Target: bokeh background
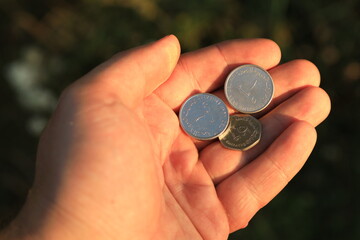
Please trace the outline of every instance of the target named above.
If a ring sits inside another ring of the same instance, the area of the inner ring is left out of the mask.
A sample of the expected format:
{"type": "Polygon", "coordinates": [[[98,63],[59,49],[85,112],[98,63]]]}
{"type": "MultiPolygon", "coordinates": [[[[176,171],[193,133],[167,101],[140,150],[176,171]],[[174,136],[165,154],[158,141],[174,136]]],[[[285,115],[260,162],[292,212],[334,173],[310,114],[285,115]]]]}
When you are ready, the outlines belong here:
{"type": "Polygon", "coordinates": [[[17,214],[33,181],[37,141],[40,133],[56,104],[58,96],[66,86],[115,53],[154,40],[171,33],[179,38],[184,52],[189,51],[221,41],[234,38],[266,37],[275,40],[281,47],[283,54],[282,62],[297,58],[305,58],[314,62],[322,73],[322,86],[331,96],[333,109],[328,119],[318,129],[318,144],[304,168],[274,200],[254,217],[247,228],[230,235],[229,239],[308,239],[326,239],[331,240],[360,239],[359,184],[360,156],[360,0],[301,0],[254,0],[248,1],[226,0],[37,0],[0,0],[0,199],[0,222],[3,227],[17,214]]]}

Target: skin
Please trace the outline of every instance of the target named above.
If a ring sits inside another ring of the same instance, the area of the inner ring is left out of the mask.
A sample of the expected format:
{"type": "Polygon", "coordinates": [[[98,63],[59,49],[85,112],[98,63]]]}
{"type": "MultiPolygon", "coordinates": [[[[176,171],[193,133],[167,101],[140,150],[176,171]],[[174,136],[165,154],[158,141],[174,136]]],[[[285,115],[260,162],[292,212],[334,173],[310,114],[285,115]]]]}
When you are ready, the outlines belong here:
{"type": "Polygon", "coordinates": [[[316,132],[314,128],[326,118],[330,110],[329,96],[319,87],[320,76],[316,66],[305,60],[295,60],[278,66],[281,51],[275,43],[267,39],[232,40],[180,55],[180,45],[175,36],[171,35],[156,42],[120,53],[96,68],[70,86],[63,92],[56,110],[42,135],[38,151],[35,182],[24,207],[18,216],[2,234],[1,239],[48,239],[52,240],[83,239],[197,239],[216,240],[227,239],[229,233],[245,227],[256,212],[277,195],[300,169],[308,158],[316,142],[316,132]],[[235,67],[246,63],[252,63],[269,70],[275,84],[274,99],[267,109],[257,115],[263,126],[263,138],[257,146],[246,152],[236,151],[223,148],[218,141],[206,142],[194,141],[181,130],[177,116],[178,109],[187,97],[199,92],[211,92],[224,99],[223,86],[226,75],[235,67]]]}

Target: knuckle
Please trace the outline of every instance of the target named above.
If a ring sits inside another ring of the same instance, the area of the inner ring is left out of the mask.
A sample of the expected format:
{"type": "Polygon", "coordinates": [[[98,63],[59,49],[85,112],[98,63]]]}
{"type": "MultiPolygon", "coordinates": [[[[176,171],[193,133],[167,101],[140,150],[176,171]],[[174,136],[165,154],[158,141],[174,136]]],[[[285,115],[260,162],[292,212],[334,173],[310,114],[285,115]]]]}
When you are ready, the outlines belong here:
{"type": "Polygon", "coordinates": [[[263,42],[262,44],[268,48],[268,49],[272,49],[272,54],[273,56],[277,56],[278,61],[280,61],[281,55],[281,49],[279,45],[273,40],[265,38],[263,38],[259,40],[263,42]]]}
{"type": "Polygon", "coordinates": [[[320,72],[316,65],[310,61],[305,59],[296,59],[298,60],[293,60],[292,63],[295,70],[296,71],[299,73],[297,76],[301,77],[305,80],[303,81],[308,81],[308,83],[315,86],[319,86],[320,85],[320,81],[321,75],[320,77],[320,72]]]}
{"type": "Polygon", "coordinates": [[[326,91],[319,87],[308,88],[308,94],[311,94],[313,99],[317,99],[316,103],[317,104],[313,106],[317,108],[319,113],[319,117],[321,117],[321,121],[322,121],[330,114],[331,108],[331,100],[329,96],[326,91]]]}
{"type": "Polygon", "coordinates": [[[263,39],[264,43],[269,45],[269,47],[271,47],[279,51],[280,51],[280,47],[279,46],[275,41],[271,39],[263,38],[262,41],[263,39]]]}
{"type": "Polygon", "coordinates": [[[79,95],[78,86],[77,88],[75,83],[72,83],[72,84],[66,87],[62,92],[60,96],[59,102],[61,103],[68,102],[72,102],[76,100],[78,95],[79,95]]]}
{"type": "Polygon", "coordinates": [[[235,228],[237,230],[244,229],[248,226],[249,222],[249,220],[244,219],[240,219],[235,228]]]}

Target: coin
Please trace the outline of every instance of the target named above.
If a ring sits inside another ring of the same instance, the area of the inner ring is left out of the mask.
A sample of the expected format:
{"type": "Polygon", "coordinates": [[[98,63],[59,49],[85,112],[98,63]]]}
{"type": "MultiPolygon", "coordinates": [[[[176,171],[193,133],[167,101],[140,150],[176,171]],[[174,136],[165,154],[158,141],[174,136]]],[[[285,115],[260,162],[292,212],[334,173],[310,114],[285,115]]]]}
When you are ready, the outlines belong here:
{"type": "Polygon", "coordinates": [[[185,101],[180,110],[179,117],[181,126],[186,133],[192,137],[202,140],[206,140],[213,139],[219,136],[227,128],[229,121],[229,114],[226,106],[224,102],[219,98],[214,95],[206,93],[202,93],[194,95],[185,101]]]}
{"type": "Polygon", "coordinates": [[[227,148],[237,150],[242,150],[244,151],[249,149],[256,145],[260,141],[262,128],[260,121],[249,115],[245,115],[237,114],[235,115],[231,115],[229,125],[225,132],[218,137],[222,145],[227,148]]]}
{"type": "Polygon", "coordinates": [[[226,80],[224,88],[225,94],[227,99],[232,107],[243,113],[255,113],[260,111],[264,109],[269,104],[272,99],[274,91],[274,86],[273,81],[269,73],[265,70],[258,66],[250,64],[246,64],[236,68],[229,74],[226,80]]]}

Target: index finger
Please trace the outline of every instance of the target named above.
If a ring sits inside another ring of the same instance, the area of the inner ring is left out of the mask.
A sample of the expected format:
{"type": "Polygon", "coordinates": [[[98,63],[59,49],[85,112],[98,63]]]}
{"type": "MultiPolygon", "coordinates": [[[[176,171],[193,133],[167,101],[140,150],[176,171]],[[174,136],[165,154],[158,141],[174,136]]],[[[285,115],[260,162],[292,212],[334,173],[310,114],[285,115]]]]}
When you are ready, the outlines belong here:
{"type": "Polygon", "coordinates": [[[237,66],[244,64],[253,64],[258,65],[265,69],[271,68],[275,66],[279,63],[281,56],[280,49],[276,43],[267,39],[245,39],[241,40],[232,40],[219,43],[196,51],[183,54],[180,58],[170,78],[157,88],[155,92],[161,99],[173,109],[177,111],[184,100],[195,93],[204,92],[210,92],[222,86],[229,72],[237,66]]]}

